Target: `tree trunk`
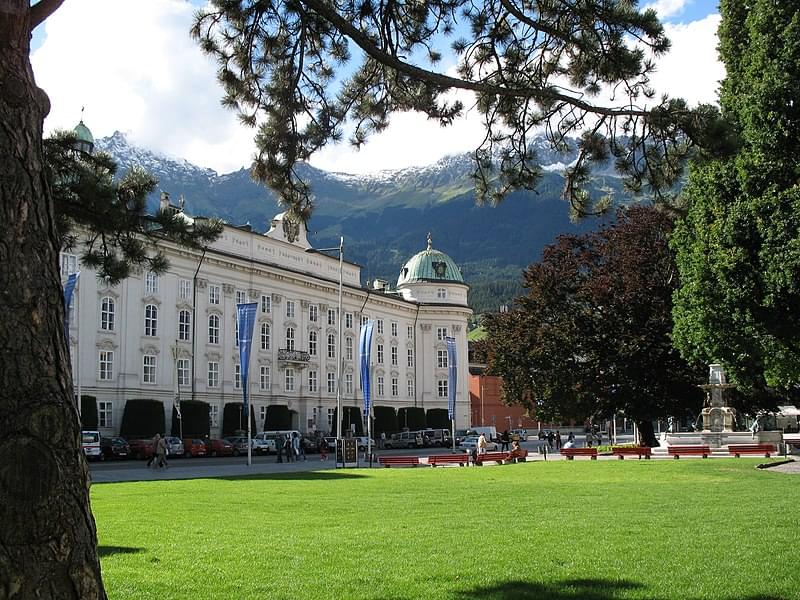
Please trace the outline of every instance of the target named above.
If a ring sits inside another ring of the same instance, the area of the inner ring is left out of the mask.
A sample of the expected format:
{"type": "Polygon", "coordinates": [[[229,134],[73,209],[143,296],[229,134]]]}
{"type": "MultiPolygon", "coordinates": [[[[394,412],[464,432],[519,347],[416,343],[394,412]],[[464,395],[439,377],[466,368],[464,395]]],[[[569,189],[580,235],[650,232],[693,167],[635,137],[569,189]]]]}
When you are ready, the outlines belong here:
{"type": "Polygon", "coordinates": [[[652,420],[640,420],[636,422],[641,446],[651,447],[655,447],[659,445],[659,442],[657,441],[653,425],[652,420]]]}
{"type": "Polygon", "coordinates": [[[0,0],[0,223],[0,446],[0,598],[26,599],[31,598],[88,599],[105,598],[97,552],[96,532],[89,501],[89,472],[80,446],[80,426],[72,389],[71,372],[63,326],[64,311],[58,265],[59,254],[52,201],[43,170],[42,132],[50,101],[36,85],[29,60],[30,0],[0,0]]]}

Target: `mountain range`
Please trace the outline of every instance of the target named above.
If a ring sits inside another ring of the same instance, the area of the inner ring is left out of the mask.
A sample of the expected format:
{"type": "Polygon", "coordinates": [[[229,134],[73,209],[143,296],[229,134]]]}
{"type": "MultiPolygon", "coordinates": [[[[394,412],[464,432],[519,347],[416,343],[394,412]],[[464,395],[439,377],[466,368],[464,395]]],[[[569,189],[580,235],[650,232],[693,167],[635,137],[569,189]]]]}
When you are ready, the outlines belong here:
{"type": "MultiPolygon", "coordinates": [[[[316,209],[308,224],[310,241],[314,247],[338,246],[340,235],[344,237],[345,259],[362,265],[363,281],[378,278],[394,282],[403,263],[425,248],[428,231],[432,234],[433,247],[450,255],[460,267],[465,280],[470,286],[470,304],[477,313],[494,310],[501,304],[509,304],[521,291],[521,271],[539,258],[543,247],[562,233],[581,233],[598,226],[598,219],[585,219],[576,224],[570,221],[567,204],[559,198],[563,185],[562,169],[575,159],[575,148],[561,155],[550,151],[543,140],[534,141],[544,173],[535,191],[514,191],[497,207],[476,205],[472,179],[472,159],[468,153],[443,158],[432,165],[361,175],[328,172],[302,164],[303,174],[312,187],[316,209]]],[[[253,181],[246,167],[225,175],[180,159],[170,158],[131,144],[123,133],[115,132],[112,136],[98,139],[95,147],[114,156],[120,173],[137,164],[158,178],[160,189],[169,192],[174,204],[182,195],[187,214],[217,217],[237,226],[248,223],[257,231],[266,231],[273,216],[282,210],[271,191],[253,181]]],[[[622,194],[619,178],[605,171],[595,177],[595,189],[610,188],[622,194]]],[[[157,206],[157,191],[149,201],[157,206]]]]}

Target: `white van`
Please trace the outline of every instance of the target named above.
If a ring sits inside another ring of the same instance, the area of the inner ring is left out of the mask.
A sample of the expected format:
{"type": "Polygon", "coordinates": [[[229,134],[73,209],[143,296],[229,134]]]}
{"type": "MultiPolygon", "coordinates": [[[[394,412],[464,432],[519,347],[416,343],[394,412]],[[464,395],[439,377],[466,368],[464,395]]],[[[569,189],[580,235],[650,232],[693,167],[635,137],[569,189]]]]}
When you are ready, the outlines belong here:
{"type": "Polygon", "coordinates": [[[100,435],[99,431],[81,431],[82,448],[87,460],[102,460],[102,452],[100,442],[100,435]]]}
{"type": "Polygon", "coordinates": [[[496,426],[473,426],[467,431],[467,435],[477,435],[484,434],[488,442],[489,441],[496,441],[498,436],[497,435],[496,426]]]}

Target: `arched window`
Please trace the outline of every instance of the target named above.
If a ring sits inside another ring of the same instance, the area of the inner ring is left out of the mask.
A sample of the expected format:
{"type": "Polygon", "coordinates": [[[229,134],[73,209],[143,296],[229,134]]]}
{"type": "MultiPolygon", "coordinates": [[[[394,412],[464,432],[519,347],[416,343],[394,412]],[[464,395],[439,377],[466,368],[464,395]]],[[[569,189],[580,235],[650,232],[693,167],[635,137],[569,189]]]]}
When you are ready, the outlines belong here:
{"type": "Polygon", "coordinates": [[[220,328],[220,319],[218,315],[214,314],[209,315],[208,322],[208,343],[213,344],[219,344],[220,328]]]}
{"type": "Polygon", "coordinates": [[[327,338],[327,354],[328,358],[336,358],[336,339],[334,334],[329,334],[327,338]]]}
{"type": "Polygon", "coordinates": [[[179,312],[179,316],[178,325],[179,323],[178,339],[182,341],[189,341],[191,338],[191,311],[183,309],[179,312]]]}
{"type": "Polygon", "coordinates": [[[290,351],[295,351],[295,329],[292,327],[287,327],[286,332],[286,349],[290,351]]]}
{"type": "Polygon", "coordinates": [[[153,337],[157,336],[158,312],[158,306],[149,303],[145,308],[145,328],[144,332],[145,336],[153,337]]]}
{"type": "Polygon", "coordinates": [[[314,331],[309,331],[308,347],[308,351],[311,357],[317,355],[318,334],[314,331]]]}
{"type": "Polygon", "coordinates": [[[102,330],[109,331],[114,331],[115,327],[115,302],[113,298],[109,297],[104,297],[101,301],[101,321],[100,326],[102,330]]]}
{"type": "Polygon", "coordinates": [[[262,323],[261,328],[261,350],[270,350],[271,334],[271,329],[269,323],[262,323]]]}

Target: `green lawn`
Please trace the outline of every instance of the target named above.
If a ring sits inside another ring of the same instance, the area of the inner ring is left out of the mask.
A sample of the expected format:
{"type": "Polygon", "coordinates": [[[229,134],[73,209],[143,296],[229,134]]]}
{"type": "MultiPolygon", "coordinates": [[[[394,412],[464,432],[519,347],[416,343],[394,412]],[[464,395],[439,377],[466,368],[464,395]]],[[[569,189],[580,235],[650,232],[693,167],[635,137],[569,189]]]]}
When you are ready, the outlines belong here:
{"type": "Polygon", "coordinates": [[[697,599],[756,600],[800,598],[798,476],[755,470],[756,459],[539,462],[499,467],[342,470],[245,478],[147,482],[93,485],[92,498],[107,591],[113,600],[249,598],[324,599],[480,599],[527,600],[697,599]]]}

